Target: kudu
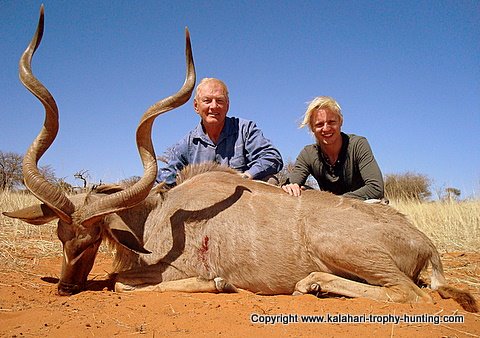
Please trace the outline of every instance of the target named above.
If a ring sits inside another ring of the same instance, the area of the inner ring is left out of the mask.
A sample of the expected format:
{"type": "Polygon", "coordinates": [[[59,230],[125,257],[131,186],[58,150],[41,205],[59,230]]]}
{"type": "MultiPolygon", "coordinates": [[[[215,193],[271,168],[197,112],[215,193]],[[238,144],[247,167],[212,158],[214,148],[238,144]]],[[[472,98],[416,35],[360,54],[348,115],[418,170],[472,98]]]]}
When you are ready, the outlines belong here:
{"type": "Polygon", "coordinates": [[[136,139],[145,174],[137,183],[126,189],[114,186],[103,186],[89,193],[68,197],[43,177],[37,167],[38,160],[54,141],[58,128],[58,111],[53,96],[31,73],[31,59],[40,42],[43,31],[43,6],[36,34],[20,61],[20,77],[22,82],[44,104],[46,116],[43,128],[26,153],[23,165],[26,186],[44,203],[3,214],[34,224],[42,224],[58,218],[58,236],[63,244],[63,262],[58,291],[60,295],[69,295],[84,289],[101,241],[108,238],[116,247],[115,265],[116,291],[140,290],[204,292],[230,292],[240,288],[261,294],[298,294],[321,292],[353,297],[366,297],[381,301],[408,302],[432,302],[430,295],[416,285],[421,271],[430,263],[432,267],[431,286],[444,297],[452,297],[468,311],[479,311],[475,300],[470,294],[447,285],[439,254],[431,241],[402,215],[389,206],[369,204],[319,191],[306,191],[298,198],[290,196],[277,187],[243,178],[231,170],[210,164],[187,167],[179,176],[177,186],[169,190],[162,189],[162,185],[153,188],[157,171],[157,163],[151,139],[152,123],[158,115],[182,105],[190,98],[195,82],[195,73],[188,30],[186,34],[187,75],[184,85],[176,94],[158,102],[145,112],[137,129],[136,139]]]}

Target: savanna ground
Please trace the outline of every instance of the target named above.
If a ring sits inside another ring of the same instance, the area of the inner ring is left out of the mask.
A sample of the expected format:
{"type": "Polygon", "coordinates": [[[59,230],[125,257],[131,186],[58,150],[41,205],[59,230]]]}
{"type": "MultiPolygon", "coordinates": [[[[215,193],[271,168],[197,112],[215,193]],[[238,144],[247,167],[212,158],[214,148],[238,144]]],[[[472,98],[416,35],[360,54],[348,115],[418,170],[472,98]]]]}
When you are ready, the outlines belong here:
{"type": "MultiPolygon", "coordinates": [[[[112,253],[103,246],[89,278],[88,291],[69,297],[60,297],[55,293],[61,264],[61,245],[57,238],[55,225],[33,226],[0,215],[0,337],[114,337],[143,336],[147,337],[208,336],[242,337],[247,336],[280,336],[289,337],[340,336],[347,335],[389,337],[480,337],[480,315],[465,312],[454,301],[441,299],[437,293],[431,291],[435,304],[398,304],[378,302],[366,299],[318,298],[312,295],[298,296],[259,296],[245,291],[237,294],[139,293],[115,293],[107,275],[111,271],[112,253]],[[388,323],[305,323],[301,315],[311,315],[335,318],[339,315],[357,319],[370,315],[378,319],[399,316],[412,322],[388,323]],[[265,315],[278,316],[282,320],[291,319],[290,323],[264,324],[251,321],[265,315]]],[[[480,201],[457,203],[398,203],[394,206],[403,212],[435,242],[441,253],[447,277],[452,285],[469,290],[480,301],[480,201]]],[[[12,210],[29,204],[36,199],[28,195],[0,193],[1,211],[12,210]]]]}

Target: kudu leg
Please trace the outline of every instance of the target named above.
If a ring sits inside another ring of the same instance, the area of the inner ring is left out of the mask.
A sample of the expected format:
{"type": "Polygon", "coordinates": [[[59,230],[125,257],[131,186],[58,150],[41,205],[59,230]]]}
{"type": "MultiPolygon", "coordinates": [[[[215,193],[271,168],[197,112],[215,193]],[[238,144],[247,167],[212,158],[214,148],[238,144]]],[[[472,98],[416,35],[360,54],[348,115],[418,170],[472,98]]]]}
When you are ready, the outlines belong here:
{"type": "Polygon", "coordinates": [[[297,283],[294,291],[294,295],[303,294],[313,292],[325,292],[353,298],[362,297],[368,298],[380,301],[389,301],[402,303],[415,302],[432,302],[431,297],[423,291],[407,278],[402,276],[397,276],[398,283],[385,286],[378,286],[370,285],[350,280],[331,274],[323,272],[314,272],[297,283]]]}
{"type": "Polygon", "coordinates": [[[194,277],[172,281],[167,281],[152,285],[129,285],[118,282],[115,283],[115,291],[118,292],[141,291],[146,291],[167,292],[171,291],[184,292],[192,292],[225,293],[230,293],[237,292],[236,287],[219,277],[210,280],[194,277]]]}

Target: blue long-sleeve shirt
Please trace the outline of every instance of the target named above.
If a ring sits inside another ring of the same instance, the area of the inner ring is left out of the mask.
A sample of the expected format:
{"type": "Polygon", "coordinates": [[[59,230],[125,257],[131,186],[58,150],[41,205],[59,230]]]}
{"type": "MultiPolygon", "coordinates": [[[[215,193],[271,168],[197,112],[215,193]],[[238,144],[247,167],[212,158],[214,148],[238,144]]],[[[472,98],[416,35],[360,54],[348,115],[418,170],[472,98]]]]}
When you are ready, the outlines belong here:
{"type": "Polygon", "coordinates": [[[187,165],[212,161],[251,175],[253,179],[260,179],[276,173],[282,169],[283,161],[280,153],[263,134],[253,121],[232,117],[226,117],[224,127],[219,137],[217,144],[213,143],[203,130],[201,123],[169,150],[168,155],[168,166],[159,170],[158,181],[163,181],[169,184],[175,183],[177,172],[187,165]]]}

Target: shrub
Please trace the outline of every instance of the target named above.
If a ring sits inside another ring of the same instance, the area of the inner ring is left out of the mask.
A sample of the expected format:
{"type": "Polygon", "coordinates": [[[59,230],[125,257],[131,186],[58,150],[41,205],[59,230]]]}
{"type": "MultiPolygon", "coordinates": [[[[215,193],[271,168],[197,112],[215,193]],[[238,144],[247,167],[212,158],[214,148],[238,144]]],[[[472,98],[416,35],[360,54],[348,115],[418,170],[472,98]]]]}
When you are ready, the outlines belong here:
{"type": "Polygon", "coordinates": [[[389,174],[385,176],[385,194],[388,199],[393,200],[414,200],[423,201],[429,198],[431,195],[430,187],[431,181],[426,175],[409,172],[401,174],[389,174]]]}

